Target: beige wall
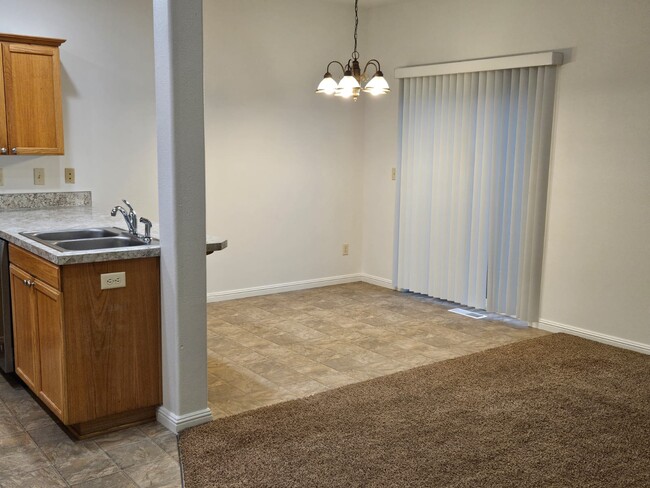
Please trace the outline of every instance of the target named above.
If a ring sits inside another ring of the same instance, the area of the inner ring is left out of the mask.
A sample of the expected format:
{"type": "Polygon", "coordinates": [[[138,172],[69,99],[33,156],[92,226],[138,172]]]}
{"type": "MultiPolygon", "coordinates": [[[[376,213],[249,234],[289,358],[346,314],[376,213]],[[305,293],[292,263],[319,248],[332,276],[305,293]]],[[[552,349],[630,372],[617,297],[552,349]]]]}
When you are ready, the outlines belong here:
{"type": "MultiPolygon", "coordinates": [[[[363,101],[355,104],[318,97],[313,93],[330,59],[347,59],[352,49],[353,16],[350,6],[302,0],[204,0],[207,232],[230,239],[229,250],[207,257],[209,293],[359,273],[361,260],[360,196],[362,161],[362,141],[363,101]],[[350,244],[350,256],[342,257],[341,244],[350,244]]],[[[141,215],[157,217],[157,177],[153,62],[152,0],[56,0],[5,0],[2,10],[12,14],[0,16],[0,32],[7,32],[67,38],[61,49],[66,155],[0,158],[6,184],[0,191],[92,190],[95,205],[107,211],[123,197],[129,198],[141,215]],[[46,186],[33,186],[32,168],[46,169],[46,186]],[[76,167],[76,185],[63,183],[63,168],[76,167]]]]}
{"type": "MultiPolygon", "coordinates": [[[[643,0],[493,0],[441,0],[403,2],[371,9],[368,29],[373,55],[380,58],[389,76],[396,67],[549,50],[566,50],[566,64],[559,69],[542,290],[542,319],[650,345],[650,62],[650,2],[643,0]]],[[[391,278],[394,185],[389,176],[396,159],[398,90],[388,100],[366,105],[363,221],[364,225],[363,270],[373,275],[391,278]]],[[[399,83],[389,80],[396,89],[399,83]]]]}
{"type": "MultiPolygon", "coordinates": [[[[378,57],[394,91],[389,97],[354,103],[317,97],[312,93],[329,59],[346,59],[351,49],[352,18],[349,5],[312,0],[205,0],[206,151],[208,232],[229,238],[230,249],[208,257],[208,291],[217,292],[362,272],[391,279],[395,183],[389,178],[396,159],[398,85],[391,77],[394,67],[557,49],[566,50],[568,62],[559,71],[542,298],[542,319],[650,345],[650,82],[650,3],[646,0],[468,0],[406,1],[362,10],[359,49],[363,58],[378,57]],[[350,243],[350,257],[340,256],[343,242],[350,243]]],[[[97,206],[109,208],[123,196],[132,199],[141,213],[155,218],[157,211],[151,0],[110,0],[4,0],[0,31],[68,38],[62,49],[66,156],[0,158],[6,184],[0,191],[91,189],[97,206]],[[32,186],[32,167],[45,167],[47,186],[32,186]],[[76,167],[77,185],[63,184],[63,167],[76,167]]]]}
{"type": "Polygon", "coordinates": [[[208,291],[218,292],[344,275],[360,272],[361,248],[360,196],[362,163],[363,104],[317,96],[314,92],[330,60],[348,58],[352,49],[353,12],[348,5],[299,0],[216,0],[204,2],[207,219],[208,233],[228,237],[230,248],[208,257],[208,291]],[[342,243],[350,243],[350,256],[342,257],[342,243]]]}
{"type": "Polygon", "coordinates": [[[122,198],[128,198],[140,213],[153,219],[157,217],[157,181],[153,55],[152,4],[150,0],[112,0],[108,2],[93,0],[3,0],[0,18],[0,32],[68,39],[60,48],[61,54],[65,149],[65,156],[20,156],[0,158],[0,165],[3,169],[5,184],[0,191],[57,191],[92,190],[95,205],[107,211],[122,198]],[[35,167],[45,168],[45,186],[33,186],[33,171],[35,167]],[[76,185],[64,184],[63,170],[72,166],[76,171],[76,185]]]}

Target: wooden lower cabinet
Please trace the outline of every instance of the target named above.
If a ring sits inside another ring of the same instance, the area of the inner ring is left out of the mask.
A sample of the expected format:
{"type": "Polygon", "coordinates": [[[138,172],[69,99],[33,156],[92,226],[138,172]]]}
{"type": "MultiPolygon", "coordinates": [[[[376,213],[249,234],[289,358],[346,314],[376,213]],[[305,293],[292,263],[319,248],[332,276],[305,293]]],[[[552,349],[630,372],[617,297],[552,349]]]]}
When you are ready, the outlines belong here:
{"type": "Polygon", "coordinates": [[[32,276],[14,265],[10,266],[12,309],[14,344],[14,351],[15,371],[31,390],[37,392],[40,386],[40,359],[36,303],[36,299],[34,291],[27,280],[33,280],[32,276]]]}
{"type": "Polygon", "coordinates": [[[63,314],[61,295],[59,291],[44,283],[36,281],[34,288],[36,302],[38,338],[41,371],[40,378],[40,387],[37,391],[38,396],[60,419],[65,420],[69,411],[64,408],[66,396],[64,389],[64,358],[62,318],[63,314]]]}
{"type": "Polygon", "coordinates": [[[160,293],[158,257],[56,266],[12,244],[9,250],[12,298],[16,372],[52,412],[80,438],[149,419],[155,415],[155,407],[162,402],[161,381],[160,293]],[[101,273],[126,272],[126,287],[101,290],[101,273]]]}

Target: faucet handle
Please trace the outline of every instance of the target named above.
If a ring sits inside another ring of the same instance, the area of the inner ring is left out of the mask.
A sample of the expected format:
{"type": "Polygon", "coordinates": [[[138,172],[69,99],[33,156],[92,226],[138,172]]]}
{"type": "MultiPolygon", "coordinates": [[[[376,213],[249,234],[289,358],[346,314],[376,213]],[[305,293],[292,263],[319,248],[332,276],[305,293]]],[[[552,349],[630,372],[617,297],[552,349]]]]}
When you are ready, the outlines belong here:
{"type": "Polygon", "coordinates": [[[144,224],[145,228],[144,239],[147,243],[151,242],[151,233],[152,223],[149,219],[142,217],[141,217],[139,221],[144,224]]]}
{"type": "Polygon", "coordinates": [[[126,199],[122,199],[123,203],[128,207],[131,212],[134,212],[134,208],[132,206],[126,199]]]}

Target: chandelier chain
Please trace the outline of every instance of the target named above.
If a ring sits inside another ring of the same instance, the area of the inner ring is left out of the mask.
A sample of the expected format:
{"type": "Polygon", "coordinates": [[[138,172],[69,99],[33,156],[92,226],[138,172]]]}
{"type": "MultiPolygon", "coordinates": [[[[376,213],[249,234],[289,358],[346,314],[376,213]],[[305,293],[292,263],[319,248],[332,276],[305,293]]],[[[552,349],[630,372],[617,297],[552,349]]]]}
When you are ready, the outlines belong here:
{"type": "Polygon", "coordinates": [[[357,33],[359,20],[358,15],[358,0],[355,0],[355,19],[354,40],[354,49],[352,54],[352,58],[356,60],[357,59],[359,58],[359,54],[357,50],[357,33]]]}

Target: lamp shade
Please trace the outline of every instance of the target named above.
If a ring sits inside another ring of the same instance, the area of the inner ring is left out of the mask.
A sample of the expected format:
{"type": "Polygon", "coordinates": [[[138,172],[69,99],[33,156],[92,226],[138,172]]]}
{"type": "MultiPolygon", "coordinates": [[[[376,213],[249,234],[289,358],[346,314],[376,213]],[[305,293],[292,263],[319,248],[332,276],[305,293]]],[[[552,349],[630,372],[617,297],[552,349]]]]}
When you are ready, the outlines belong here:
{"type": "Polygon", "coordinates": [[[390,88],[381,71],[378,71],[375,75],[366,85],[363,89],[363,91],[375,96],[383,94],[390,92],[390,88]]]}
{"type": "Polygon", "coordinates": [[[335,95],[339,97],[347,98],[354,97],[358,97],[361,87],[358,81],[352,74],[350,70],[346,70],[343,77],[337,86],[335,95]]]}
{"type": "Polygon", "coordinates": [[[338,84],[337,91],[350,90],[348,89],[360,88],[360,85],[356,78],[355,79],[350,70],[344,72],[344,76],[338,84]]]}
{"type": "Polygon", "coordinates": [[[319,84],[317,88],[316,93],[330,95],[334,94],[337,88],[337,83],[332,77],[329,72],[324,75],[322,80],[319,84]]]}

